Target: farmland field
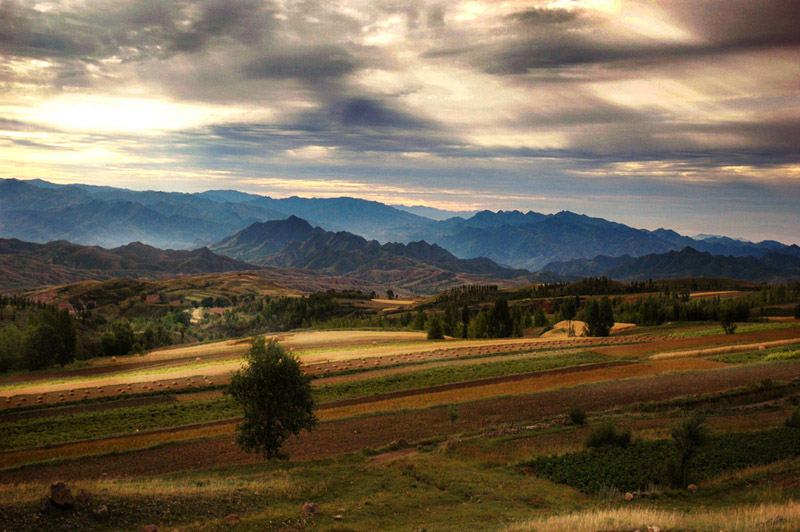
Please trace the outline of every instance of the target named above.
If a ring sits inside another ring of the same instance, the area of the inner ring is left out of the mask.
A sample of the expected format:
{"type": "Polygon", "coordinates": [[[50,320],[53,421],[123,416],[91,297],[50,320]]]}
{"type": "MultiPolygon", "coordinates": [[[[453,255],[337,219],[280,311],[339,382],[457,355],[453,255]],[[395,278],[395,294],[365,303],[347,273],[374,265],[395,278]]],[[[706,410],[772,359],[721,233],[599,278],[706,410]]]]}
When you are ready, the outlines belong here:
{"type": "Polygon", "coordinates": [[[297,357],[312,380],[320,423],[315,431],[291,438],[284,448],[292,459],[268,463],[237,448],[234,432],[243,412],[222,390],[231,372],[241,367],[250,338],[151,351],[143,355],[94,360],[80,367],[9,375],[0,380],[0,530],[37,530],[76,526],[90,530],[138,530],[149,523],[168,530],[632,530],[652,525],[667,530],[719,530],[715,523],[724,518],[726,530],[750,530],[780,515],[771,530],[793,530],[800,526],[800,449],[774,441],[800,442],[800,429],[784,426],[800,397],[800,322],[792,320],[725,335],[709,326],[692,335],[671,327],[625,328],[608,338],[566,337],[431,341],[419,332],[366,330],[302,331],[274,336],[297,357]],[[669,483],[663,471],[673,454],[669,430],[693,411],[703,412],[710,443],[696,456],[690,478],[697,492],[669,483]],[[90,501],[76,503],[74,510],[40,512],[40,498],[56,479],[92,493],[90,501]],[[610,422],[633,433],[628,448],[585,449],[584,440],[599,426],[610,422]],[[319,503],[322,514],[305,518],[299,509],[308,501],[319,503]],[[91,510],[102,504],[110,510],[106,520],[93,519],[91,510]],[[618,460],[632,468],[610,467],[600,476],[597,465],[618,460]],[[587,424],[571,422],[570,410],[582,410],[587,424]],[[240,517],[236,526],[223,521],[231,513],[240,517]],[[735,452],[750,444],[751,452],[735,452]]]}

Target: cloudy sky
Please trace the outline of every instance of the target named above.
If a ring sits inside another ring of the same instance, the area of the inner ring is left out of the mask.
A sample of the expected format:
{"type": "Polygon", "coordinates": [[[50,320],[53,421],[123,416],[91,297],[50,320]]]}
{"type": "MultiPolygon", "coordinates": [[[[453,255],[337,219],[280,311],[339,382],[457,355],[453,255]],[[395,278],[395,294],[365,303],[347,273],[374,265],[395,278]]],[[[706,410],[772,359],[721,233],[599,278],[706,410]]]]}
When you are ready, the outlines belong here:
{"type": "Polygon", "coordinates": [[[323,197],[349,195],[392,203],[452,209],[514,209],[554,212],[566,209],[649,228],[670,227],[690,235],[700,232],[800,242],[800,8],[798,0],[557,0],[553,1],[235,0],[30,0],[0,0],[0,176],[190,192],[225,187],[279,197],[294,195],[323,197]]]}

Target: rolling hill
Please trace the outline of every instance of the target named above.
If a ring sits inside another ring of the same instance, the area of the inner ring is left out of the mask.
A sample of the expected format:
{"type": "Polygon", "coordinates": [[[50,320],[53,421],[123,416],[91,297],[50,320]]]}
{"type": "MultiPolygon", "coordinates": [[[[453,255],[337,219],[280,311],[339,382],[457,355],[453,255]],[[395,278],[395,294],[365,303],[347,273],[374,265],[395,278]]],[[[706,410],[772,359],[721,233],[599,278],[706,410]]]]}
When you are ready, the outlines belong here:
{"type": "Polygon", "coordinates": [[[113,249],[79,245],[64,241],[56,241],[45,244],[28,243],[15,239],[0,239],[0,289],[12,289],[45,285],[56,285],[87,280],[102,280],[120,277],[143,279],[160,279],[182,275],[252,270],[258,268],[253,265],[211,252],[208,248],[200,248],[192,251],[182,250],[163,250],[136,242],[113,249]]]}

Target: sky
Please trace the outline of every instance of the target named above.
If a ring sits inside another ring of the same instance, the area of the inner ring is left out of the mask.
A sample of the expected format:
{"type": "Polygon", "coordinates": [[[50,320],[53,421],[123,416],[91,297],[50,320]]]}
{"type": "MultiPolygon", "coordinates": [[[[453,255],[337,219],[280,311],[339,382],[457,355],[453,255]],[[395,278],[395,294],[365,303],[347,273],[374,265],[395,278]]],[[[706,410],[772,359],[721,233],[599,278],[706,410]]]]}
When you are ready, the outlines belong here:
{"type": "Polygon", "coordinates": [[[190,192],[212,189],[234,189],[277,197],[359,197],[391,204],[422,205],[452,210],[513,209],[546,213],[569,210],[650,229],[667,226],[685,234],[707,233],[800,243],[800,3],[796,0],[555,0],[551,1],[235,0],[31,0],[0,0],[0,177],[190,192]]]}

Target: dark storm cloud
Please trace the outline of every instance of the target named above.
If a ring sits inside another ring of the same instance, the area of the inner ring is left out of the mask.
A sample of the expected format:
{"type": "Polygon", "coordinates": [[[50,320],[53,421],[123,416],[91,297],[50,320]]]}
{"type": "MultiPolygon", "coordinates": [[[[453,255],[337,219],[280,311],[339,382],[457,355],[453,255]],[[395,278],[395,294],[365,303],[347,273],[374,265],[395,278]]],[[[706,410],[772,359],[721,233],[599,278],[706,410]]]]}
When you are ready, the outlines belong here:
{"type": "Polygon", "coordinates": [[[705,0],[701,2],[681,0],[672,2],[662,2],[663,7],[679,22],[695,31],[707,42],[727,46],[733,49],[747,49],[753,47],[778,46],[795,46],[800,44],[800,4],[795,0],[705,0]]]}
{"type": "Polygon", "coordinates": [[[544,42],[538,39],[527,39],[503,46],[494,51],[489,51],[482,68],[487,73],[505,75],[526,74],[535,69],[551,69],[601,64],[616,66],[642,67],[653,64],[681,61],[717,55],[748,51],[789,44],[795,45],[799,42],[757,38],[732,42],[711,43],[702,45],[689,44],[685,45],[643,44],[634,45],[623,43],[608,44],[598,43],[588,38],[579,36],[563,35],[544,42]]]}
{"type": "Polygon", "coordinates": [[[582,11],[576,10],[536,8],[530,9],[515,13],[507,17],[510,21],[515,22],[528,27],[539,27],[543,25],[560,24],[572,23],[579,19],[582,11]]]}
{"type": "Polygon", "coordinates": [[[39,58],[89,56],[96,54],[106,46],[104,39],[79,16],[65,16],[59,20],[30,8],[22,6],[12,1],[5,1],[0,4],[0,51],[4,55],[10,55],[39,58]]]}
{"type": "Polygon", "coordinates": [[[269,3],[253,0],[213,0],[201,2],[139,0],[134,2],[107,1],[90,3],[81,11],[38,11],[29,5],[7,0],[0,4],[0,52],[11,56],[45,59],[80,59],[90,61],[114,57],[126,59],[142,59],[154,56],[166,57],[175,52],[195,52],[204,48],[211,39],[226,38],[249,44],[259,41],[272,30],[272,11],[269,3]]]}
{"type": "Polygon", "coordinates": [[[345,127],[391,128],[406,129],[425,129],[430,128],[431,124],[424,120],[413,116],[409,113],[395,111],[379,101],[365,98],[352,98],[338,104],[330,111],[330,116],[345,127]]]}
{"type": "Polygon", "coordinates": [[[602,101],[595,98],[585,97],[580,106],[565,106],[557,109],[526,112],[507,121],[509,126],[521,128],[550,128],[556,126],[596,125],[601,124],[625,124],[646,122],[652,120],[652,114],[647,114],[635,111],[628,108],[602,101]]]}
{"type": "MultiPolygon", "coordinates": [[[[454,153],[452,147],[459,142],[437,125],[425,119],[392,108],[385,103],[376,100],[361,98],[351,98],[333,103],[323,110],[305,114],[289,123],[279,125],[259,124],[230,124],[213,126],[210,130],[213,134],[215,144],[219,142],[226,145],[231,142],[240,143],[257,153],[271,152],[275,153],[302,148],[310,145],[331,147],[351,153],[368,152],[378,152],[395,153],[413,151],[422,151],[430,153],[454,153]]],[[[202,136],[201,132],[193,133],[202,136]]]]}
{"type": "Polygon", "coordinates": [[[332,78],[337,78],[353,72],[359,65],[358,61],[342,48],[333,46],[320,46],[304,50],[293,50],[277,53],[271,52],[267,55],[256,59],[247,64],[243,70],[246,76],[253,78],[293,78],[309,80],[332,78]]]}
{"type": "Polygon", "coordinates": [[[681,61],[718,55],[800,45],[800,4],[795,0],[711,0],[702,2],[662,2],[658,5],[696,37],[688,42],[635,38],[631,35],[615,34],[609,31],[608,21],[581,9],[563,9],[533,8],[506,16],[507,25],[500,34],[487,36],[470,45],[443,46],[431,48],[423,55],[430,58],[445,58],[464,61],[487,73],[501,75],[527,74],[533,71],[595,65],[638,68],[652,64],[681,61]]]}
{"type": "Polygon", "coordinates": [[[215,0],[203,5],[201,15],[192,24],[189,30],[176,32],[172,37],[172,49],[184,52],[195,52],[204,48],[211,39],[222,37],[228,37],[246,44],[257,44],[273,30],[274,23],[271,9],[265,7],[265,3],[253,0],[215,0]]]}

